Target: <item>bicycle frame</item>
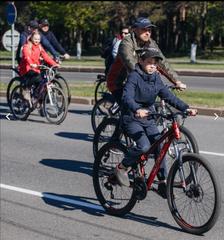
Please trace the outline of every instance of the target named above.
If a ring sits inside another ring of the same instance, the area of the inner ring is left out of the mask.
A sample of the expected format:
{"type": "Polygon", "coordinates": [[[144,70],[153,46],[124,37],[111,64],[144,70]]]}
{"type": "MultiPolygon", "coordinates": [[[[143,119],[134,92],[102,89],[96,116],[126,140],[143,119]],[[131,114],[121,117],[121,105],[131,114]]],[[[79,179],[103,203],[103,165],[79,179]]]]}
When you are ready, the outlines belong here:
{"type": "Polygon", "coordinates": [[[48,73],[44,73],[44,77],[43,77],[42,81],[44,81],[43,83],[39,83],[41,84],[38,96],[36,103],[43,97],[43,93],[45,93],[47,91],[49,97],[50,103],[53,106],[54,105],[52,99],[50,92],[52,83],[51,84],[52,79],[54,79],[55,74],[52,70],[52,68],[50,68],[44,65],[40,65],[40,67],[44,67],[44,70],[48,70],[49,71],[48,73]],[[46,80],[44,79],[45,77],[46,79],[46,80]]]}
{"type": "Polygon", "coordinates": [[[143,163],[143,162],[147,160],[149,155],[153,153],[158,146],[164,141],[166,141],[165,142],[161,150],[159,155],[155,161],[155,163],[146,182],[147,188],[147,190],[150,190],[152,184],[159,170],[161,164],[170,146],[170,145],[174,139],[180,139],[180,132],[179,128],[178,123],[174,120],[172,124],[172,127],[159,138],[150,148],[147,153],[141,155],[140,158],[137,163],[140,163],[140,172],[144,177],[145,171],[143,163]]]}

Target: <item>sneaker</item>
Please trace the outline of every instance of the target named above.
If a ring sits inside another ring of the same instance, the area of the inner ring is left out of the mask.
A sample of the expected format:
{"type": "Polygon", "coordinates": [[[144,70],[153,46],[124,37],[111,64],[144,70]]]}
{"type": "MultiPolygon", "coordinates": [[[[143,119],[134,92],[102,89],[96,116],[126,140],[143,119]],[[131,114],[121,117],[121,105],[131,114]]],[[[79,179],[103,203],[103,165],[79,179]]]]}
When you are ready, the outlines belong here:
{"type": "Polygon", "coordinates": [[[130,186],[130,184],[128,174],[129,169],[124,168],[120,168],[120,167],[118,164],[115,169],[115,176],[116,176],[118,181],[120,185],[126,186],[130,186]]]}
{"type": "Polygon", "coordinates": [[[166,182],[162,181],[164,182],[160,182],[158,185],[158,189],[157,192],[162,198],[167,199],[167,189],[166,182]]]}

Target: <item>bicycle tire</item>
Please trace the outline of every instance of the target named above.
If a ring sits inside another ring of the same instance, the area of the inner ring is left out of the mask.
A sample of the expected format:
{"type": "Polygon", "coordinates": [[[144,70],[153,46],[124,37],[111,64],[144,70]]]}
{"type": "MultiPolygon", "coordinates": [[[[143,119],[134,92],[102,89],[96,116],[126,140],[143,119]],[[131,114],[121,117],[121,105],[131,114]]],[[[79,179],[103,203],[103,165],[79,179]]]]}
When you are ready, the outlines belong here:
{"type": "Polygon", "coordinates": [[[113,118],[106,118],[108,119],[104,119],[97,128],[95,134],[94,133],[93,146],[93,154],[95,158],[100,148],[105,144],[111,141],[112,136],[114,135],[115,131],[117,131],[116,135],[117,139],[117,140],[121,140],[123,135],[122,131],[118,129],[119,119],[113,118]],[[107,131],[108,128],[110,128],[109,130],[110,132],[107,131]]]}
{"type": "Polygon", "coordinates": [[[184,134],[182,135],[187,136],[187,138],[190,142],[192,150],[192,152],[197,153],[199,153],[199,147],[196,139],[189,129],[188,129],[184,126],[183,125],[179,127],[181,134],[184,134]]]}
{"type": "Polygon", "coordinates": [[[111,142],[113,143],[108,143],[102,147],[99,153],[95,159],[93,167],[93,183],[95,192],[98,199],[100,203],[103,207],[107,213],[116,216],[123,216],[132,210],[135,205],[137,201],[134,191],[134,187],[130,187],[120,186],[115,180],[114,184],[110,184],[109,179],[114,177],[113,173],[115,166],[123,159],[123,155],[127,152],[126,147],[119,143],[111,142]],[[121,159],[114,162],[112,158],[111,166],[110,166],[109,157],[106,156],[109,154],[115,154],[120,155],[121,159]],[[115,194],[119,194],[121,191],[121,196],[118,198],[112,196],[112,194],[109,197],[108,192],[111,191],[115,188],[115,194]],[[106,195],[109,199],[105,199],[104,192],[101,187],[105,187],[106,195]],[[122,206],[118,205],[123,203],[122,200],[127,203],[122,206]],[[112,188],[108,191],[107,186],[112,188]],[[125,195],[125,199],[121,197],[125,195]],[[104,180],[108,182],[103,183],[104,180]],[[103,168],[104,164],[106,166],[103,168]]]}
{"type": "Polygon", "coordinates": [[[54,86],[54,87],[51,88],[51,92],[57,92],[60,94],[55,97],[59,97],[62,98],[62,102],[61,107],[60,105],[58,109],[58,101],[54,98],[51,99],[53,100],[55,105],[57,105],[55,108],[57,107],[57,111],[59,111],[55,113],[49,112],[48,112],[47,108],[47,104],[50,102],[48,94],[48,92],[46,92],[44,97],[43,106],[44,115],[49,122],[57,125],[63,122],[65,119],[67,115],[68,110],[68,106],[67,99],[62,89],[59,88],[54,86]],[[58,114],[62,114],[61,113],[63,114],[57,119],[58,114]]]}
{"type": "Polygon", "coordinates": [[[68,105],[71,103],[71,93],[69,85],[66,79],[62,77],[63,76],[57,74],[55,77],[55,79],[54,78],[53,83],[56,78],[56,80],[61,80],[63,85],[65,86],[63,87],[62,85],[62,88],[65,92],[67,97],[68,105]]]}
{"type": "Polygon", "coordinates": [[[106,98],[103,98],[96,102],[92,110],[91,115],[91,123],[93,131],[96,132],[96,130],[99,125],[103,120],[105,118],[106,118],[110,117],[109,108],[115,103],[111,100],[106,98]]]}
{"type": "Polygon", "coordinates": [[[10,102],[12,90],[15,88],[13,87],[12,89],[13,84],[16,82],[18,82],[17,86],[21,84],[21,78],[19,77],[15,77],[11,79],[7,86],[7,89],[6,93],[8,106],[10,106],[10,102]]]}
{"type": "Polygon", "coordinates": [[[192,153],[184,154],[182,158],[183,164],[183,169],[184,173],[189,171],[192,175],[195,174],[198,180],[197,184],[193,184],[193,176],[191,182],[186,183],[186,193],[179,187],[175,186],[176,177],[179,178],[179,162],[177,161],[174,163],[170,171],[167,181],[167,191],[168,203],[170,211],[175,220],[179,226],[187,232],[193,234],[199,235],[204,233],[210,230],[215,224],[218,218],[220,212],[221,206],[221,190],[219,182],[217,176],[212,168],[211,164],[205,158],[198,154],[192,153]],[[209,183],[206,176],[211,179],[211,183],[214,190],[214,194],[209,188],[209,183]],[[183,202],[183,197],[185,196],[190,199],[191,199],[191,203],[187,204],[183,202]],[[196,210],[188,209],[185,208],[189,206],[193,208],[193,204],[197,205],[196,210]],[[189,217],[189,213],[193,213],[193,224],[189,217]],[[209,204],[214,197],[214,206],[210,207],[209,204]],[[202,215],[202,210],[206,210],[206,218],[202,215]],[[207,200],[206,205],[203,205],[202,201],[205,200],[207,196],[207,200]],[[178,209],[179,201],[181,198],[181,204],[180,209],[178,209]],[[195,165],[198,165],[197,171],[193,170],[195,165]],[[206,183],[207,184],[200,184],[204,178],[206,183]],[[190,163],[193,163],[193,168],[189,168],[190,163]],[[187,214],[185,217],[183,211],[186,209],[187,214]],[[196,220],[200,220],[200,224],[196,224],[196,220]],[[206,170],[201,173],[202,167],[206,170]],[[196,213],[197,210],[201,212],[197,214],[196,213]],[[179,199],[178,192],[181,196],[179,199]],[[185,206],[183,209],[183,205],[185,206]],[[202,216],[204,217],[202,220],[202,216]]]}
{"type": "Polygon", "coordinates": [[[12,113],[15,118],[19,120],[26,121],[29,116],[31,112],[30,105],[29,107],[29,102],[23,98],[22,92],[22,88],[21,85],[17,85],[12,91],[10,99],[10,104],[9,106],[12,113]]]}
{"type": "Polygon", "coordinates": [[[101,99],[102,97],[102,93],[105,92],[109,92],[106,85],[106,80],[100,80],[97,84],[95,89],[94,96],[95,103],[101,99]]]}

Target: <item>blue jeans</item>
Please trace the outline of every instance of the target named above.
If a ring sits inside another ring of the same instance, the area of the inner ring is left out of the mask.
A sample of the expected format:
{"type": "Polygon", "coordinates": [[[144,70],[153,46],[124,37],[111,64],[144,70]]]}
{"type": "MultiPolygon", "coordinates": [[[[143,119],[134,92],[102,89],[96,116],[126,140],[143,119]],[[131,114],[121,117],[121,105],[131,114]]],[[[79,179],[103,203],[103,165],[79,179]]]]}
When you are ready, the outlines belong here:
{"type": "MultiPolygon", "coordinates": [[[[124,129],[128,135],[130,137],[135,141],[136,145],[130,148],[127,154],[123,160],[122,163],[125,167],[133,166],[139,158],[141,154],[146,153],[154,142],[158,139],[159,139],[161,135],[157,127],[154,119],[150,119],[152,120],[149,120],[147,125],[139,123],[138,121],[134,121],[134,120],[123,124],[124,129]]],[[[164,180],[167,176],[166,160],[164,158],[161,165],[160,170],[157,176],[160,180],[164,180]]],[[[157,158],[161,149],[161,145],[155,150],[154,155],[155,153],[155,159],[157,158]]]]}

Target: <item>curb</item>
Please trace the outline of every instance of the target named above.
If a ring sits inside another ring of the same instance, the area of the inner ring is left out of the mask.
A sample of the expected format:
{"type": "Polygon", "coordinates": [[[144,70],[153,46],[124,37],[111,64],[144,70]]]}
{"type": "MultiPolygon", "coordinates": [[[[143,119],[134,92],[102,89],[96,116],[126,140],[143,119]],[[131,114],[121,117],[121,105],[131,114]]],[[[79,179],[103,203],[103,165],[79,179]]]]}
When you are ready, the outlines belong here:
{"type": "MultiPolygon", "coordinates": [[[[224,71],[218,72],[213,70],[207,71],[201,71],[195,70],[197,71],[191,70],[176,70],[177,74],[181,76],[197,76],[216,77],[224,77],[224,71]]],[[[104,73],[104,68],[100,67],[85,67],[77,66],[79,67],[69,66],[64,66],[60,68],[61,73],[62,72],[80,72],[99,73],[104,73]]],[[[12,65],[8,65],[4,64],[6,65],[0,65],[0,69],[10,69],[12,65]]]]}
{"type": "MultiPolygon", "coordinates": [[[[217,114],[220,117],[224,116],[224,106],[223,109],[217,108],[209,108],[203,107],[191,106],[191,108],[196,108],[198,111],[198,115],[213,116],[214,118],[217,114]]],[[[76,97],[72,97],[71,99],[71,103],[78,104],[90,105],[94,105],[94,98],[76,97]]],[[[6,92],[2,91],[0,91],[0,97],[6,97],[6,92]]]]}

